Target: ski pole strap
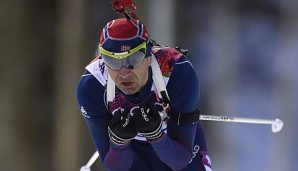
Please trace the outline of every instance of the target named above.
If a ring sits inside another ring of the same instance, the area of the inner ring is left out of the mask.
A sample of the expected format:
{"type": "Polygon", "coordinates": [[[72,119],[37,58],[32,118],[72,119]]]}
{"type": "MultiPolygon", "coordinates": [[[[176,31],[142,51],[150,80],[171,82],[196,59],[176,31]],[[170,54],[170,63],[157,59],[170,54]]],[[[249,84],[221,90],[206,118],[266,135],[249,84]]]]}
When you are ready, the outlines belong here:
{"type": "Polygon", "coordinates": [[[181,125],[194,123],[200,120],[200,111],[201,110],[197,109],[195,111],[188,113],[175,112],[171,111],[170,114],[170,119],[171,119],[176,122],[177,122],[177,125],[181,125]]]}

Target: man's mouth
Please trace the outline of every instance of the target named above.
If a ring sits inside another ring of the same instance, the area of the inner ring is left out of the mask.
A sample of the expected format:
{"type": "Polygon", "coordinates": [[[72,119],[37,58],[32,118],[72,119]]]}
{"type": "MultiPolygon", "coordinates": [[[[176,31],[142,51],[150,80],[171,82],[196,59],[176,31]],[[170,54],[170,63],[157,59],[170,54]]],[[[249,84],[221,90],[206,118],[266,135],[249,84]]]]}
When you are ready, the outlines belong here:
{"type": "Polygon", "coordinates": [[[130,85],[131,84],[133,83],[129,81],[127,82],[122,82],[121,84],[125,85],[126,86],[130,85]]]}
{"type": "Polygon", "coordinates": [[[123,81],[122,80],[121,85],[125,86],[129,86],[133,84],[135,82],[131,81],[123,81]]]}

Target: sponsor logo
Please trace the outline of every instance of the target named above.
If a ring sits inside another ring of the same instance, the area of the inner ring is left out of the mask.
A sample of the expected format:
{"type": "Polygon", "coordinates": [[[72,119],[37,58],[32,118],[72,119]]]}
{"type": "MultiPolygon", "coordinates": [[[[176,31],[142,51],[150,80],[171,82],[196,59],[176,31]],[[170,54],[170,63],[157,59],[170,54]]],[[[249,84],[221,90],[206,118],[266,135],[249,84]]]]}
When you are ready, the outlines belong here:
{"type": "Polygon", "coordinates": [[[191,163],[196,156],[199,151],[200,147],[199,145],[195,145],[193,149],[193,155],[189,163],[191,163]]]}
{"type": "MultiPolygon", "coordinates": [[[[146,113],[145,114],[144,108],[141,108],[141,112],[143,117],[145,121],[149,121],[149,120],[146,113]]],[[[148,108],[147,113],[149,113],[150,108],[148,108]]]]}
{"type": "Polygon", "coordinates": [[[90,118],[90,117],[85,110],[83,106],[81,106],[81,112],[84,117],[89,118],[90,118]]]}
{"type": "Polygon", "coordinates": [[[130,45],[122,45],[121,48],[122,53],[123,52],[128,51],[132,48],[131,47],[130,45]]]}
{"type": "Polygon", "coordinates": [[[125,124],[124,122],[123,127],[126,127],[128,124],[130,119],[130,115],[126,115],[128,116],[125,118],[125,124]]]}
{"type": "MultiPolygon", "coordinates": [[[[146,109],[148,110],[145,112],[144,108],[141,108],[140,110],[143,117],[145,121],[149,121],[148,117],[147,116],[146,112],[147,112],[148,114],[150,110],[150,108],[146,109]]],[[[138,108],[140,108],[140,106],[137,106],[133,107],[130,111],[130,115],[133,117],[135,113],[133,111],[138,108]]]]}

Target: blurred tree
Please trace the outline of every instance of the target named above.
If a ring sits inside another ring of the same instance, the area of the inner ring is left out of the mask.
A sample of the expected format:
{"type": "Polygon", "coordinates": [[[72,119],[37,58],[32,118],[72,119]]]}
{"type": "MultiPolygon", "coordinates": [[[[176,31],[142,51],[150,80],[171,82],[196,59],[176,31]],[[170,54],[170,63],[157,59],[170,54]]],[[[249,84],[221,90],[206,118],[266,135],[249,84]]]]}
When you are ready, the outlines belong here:
{"type": "Polygon", "coordinates": [[[1,120],[0,163],[0,170],[51,170],[51,141],[49,141],[51,137],[52,111],[51,107],[52,103],[51,88],[52,79],[51,68],[51,57],[54,52],[53,47],[53,23],[54,6],[52,1],[47,1],[43,2],[39,1],[25,0],[18,2],[7,0],[3,0],[0,5],[1,9],[1,32],[0,30],[1,38],[1,69],[0,100],[1,120]]]}
{"type": "Polygon", "coordinates": [[[81,126],[83,121],[80,117],[78,108],[76,102],[76,86],[82,71],[79,66],[79,60],[84,54],[86,38],[84,37],[86,6],[86,1],[76,0],[59,0],[57,6],[57,15],[59,16],[57,26],[57,46],[56,44],[57,52],[54,58],[54,76],[55,80],[54,91],[54,137],[54,170],[61,171],[78,170],[80,166],[80,148],[81,146],[80,141],[82,138],[81,126]]]}

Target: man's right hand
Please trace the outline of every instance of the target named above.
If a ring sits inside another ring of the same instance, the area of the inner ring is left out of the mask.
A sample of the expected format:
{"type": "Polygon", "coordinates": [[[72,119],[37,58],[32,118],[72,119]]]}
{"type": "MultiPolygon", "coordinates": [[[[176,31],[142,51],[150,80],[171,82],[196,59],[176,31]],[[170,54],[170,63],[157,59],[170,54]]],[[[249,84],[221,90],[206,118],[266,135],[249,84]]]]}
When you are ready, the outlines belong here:
{"type": "Polygon", "coordinates": [[[131,120],[131,116],[130,116],[128,111],[127,110],[122,108],[119,108],[113,111],[114,116],[111,120],[109,124],[108,131],[110,139],[113,143],[119,145],[123,145],[127,144],[137,135],[137,131],[135,129],[131,120]]]}

